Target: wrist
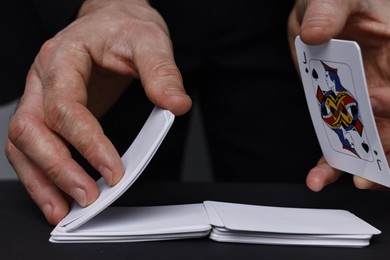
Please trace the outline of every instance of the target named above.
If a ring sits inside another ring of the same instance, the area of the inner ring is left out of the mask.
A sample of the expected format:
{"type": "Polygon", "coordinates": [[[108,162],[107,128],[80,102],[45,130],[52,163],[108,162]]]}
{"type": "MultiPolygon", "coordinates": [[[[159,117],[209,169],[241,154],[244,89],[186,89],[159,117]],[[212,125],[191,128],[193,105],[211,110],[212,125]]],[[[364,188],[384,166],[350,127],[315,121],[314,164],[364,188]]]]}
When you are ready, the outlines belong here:
{"type": "Polygon", "coordinates": [[[109,0],[111,1],[103,0],[84,0],[84,1],[80,8],[78,16],[79,17],[83,16],[91,12],[104,8],[111,6],[114,8],[118,8],[122,9],[134,5],[145,5],[150,6],[149,1],[147,0],[109,0]]]}

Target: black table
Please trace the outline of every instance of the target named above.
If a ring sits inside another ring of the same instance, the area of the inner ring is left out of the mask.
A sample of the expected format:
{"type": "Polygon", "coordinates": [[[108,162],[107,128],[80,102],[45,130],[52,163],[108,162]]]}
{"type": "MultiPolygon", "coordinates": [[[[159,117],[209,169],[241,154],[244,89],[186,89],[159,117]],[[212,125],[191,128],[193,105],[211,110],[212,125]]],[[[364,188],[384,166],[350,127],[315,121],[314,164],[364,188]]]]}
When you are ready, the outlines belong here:
{"type": "Polygon", "coordinates": [[[178,259],[182,260],[201,259],[238,259],[242,260],[253,259],[317,259],[376,259],[390,259],[390,192],[361,191],[345,183],[334,184],[319,193],[310,192],[303,184],[292,184],[198,183],[136,183],[112,206],[135,206],[162,205],[201,202],[205,200],[213,200],[262,205],[279,206],[321,208],[336,208],[348,210],[380,229],[383,233],[374,237],[368,247],[358,249],[352,248],[262,245],[223,243],[216,242],[206,238],[152,242],[85,244],[53,244],[48,241],[49,235],[53,227],[48,225],[21,185],[15,181],[1,181],[0,186],[0,203],[1,207],[0,216],[1,223],[0,234],[0,259],[6,260],[11,259],[86,259],[96,260],[103,259],[178,259]]]}

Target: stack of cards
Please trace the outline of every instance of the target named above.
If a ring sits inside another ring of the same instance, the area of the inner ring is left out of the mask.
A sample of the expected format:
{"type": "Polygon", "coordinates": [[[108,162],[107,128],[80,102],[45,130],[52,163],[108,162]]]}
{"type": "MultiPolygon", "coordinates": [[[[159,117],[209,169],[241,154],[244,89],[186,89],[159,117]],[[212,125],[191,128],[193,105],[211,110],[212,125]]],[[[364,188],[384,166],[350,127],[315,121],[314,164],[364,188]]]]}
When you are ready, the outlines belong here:
{"type": "Polygon", "coordinates": [[[339,210],[291,208],[271,207],[212,201],[206,201],[202,203],[177,205],[137,207],[107,207],[113,202],[131,186],[146,166],[161,143],[173,122],[174,116],[168,111],[155,107],[151,114],[137,137],[122,158],[126,170],[124,176],[116,186],[110,188],[102,179],[98,181],[101,193],[98,199],[88,207],[83,208],[74,203],[70,212],[54,229],[51,234],[50,241],[58,243],[123,242],[151,241],[190,238],[198,238],[208,236],[215,241],[243,243],[297,245],[335,246],[352,247],[363,247],[368,245],[372,236],[380,233],[379,230],[347,211],[339,210]]]}
{"type": "Polygon", "coordinates": [[[295,41],[300,72],[310,113],[323,154],[328,164],[334,168],[353,174],[383,185],[390,187],[390,173],[388,164],[377,129],[369,98],[360,48],[355,41],[333,40],[321,45],[312,46],[304,44],[298,36],[295,41]]]}
{"type": "Polygon", "coordinates": [[[213,201],[206,201],[202,204],[191,204],[160,206],[136,207],[110,207],[83,225],[68,233],[65,227],[58,227],[52,232],[50,241],[67,243],[100,242],[128,242],[149,241],[204,237],[208,235],[213,240],[221,242],[264,244],[295,245],[333,246],[348,247],[363,247],[368,245],[373,234],[380,234],[378,230],[349,212],[342,210],[312,209],[271,207],[239,204],[213,201]]]}

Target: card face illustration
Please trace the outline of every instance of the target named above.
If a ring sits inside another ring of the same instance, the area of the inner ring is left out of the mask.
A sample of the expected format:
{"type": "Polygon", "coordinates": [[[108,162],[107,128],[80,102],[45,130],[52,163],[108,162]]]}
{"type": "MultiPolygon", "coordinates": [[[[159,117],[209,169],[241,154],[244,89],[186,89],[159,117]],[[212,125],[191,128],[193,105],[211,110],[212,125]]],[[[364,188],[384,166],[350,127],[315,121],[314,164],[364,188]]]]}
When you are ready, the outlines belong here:
{"type": "Polygon", "coordinates": [[[368,179],[386,186],[390,186],[390,178],[389,169],[376,126],[369,99],[360,49],[356,42],[339,40],[333,40],[321,45],[312,46],[304,44],[298,36],[295,41],[300,71],[308,105],[317,136],[326,161],[333,167],[368,179]]]}
{"type": "Polygon", "coordinates": [[[358,102],[355,87],[352,76],[352,71],[348,64],[344,63],[338,63],[330,61],[325,61],[318,59],[311,59],[308,66],[310,71],[313,90],[316,95],[316,100],[318,103],[318,109],[323,122],[324,130],[330,146],[336,151],[343,154],[356,157],[368,161],[373,161],[374,156],[367,137],[367,131],[362,121],[358,102]]]}

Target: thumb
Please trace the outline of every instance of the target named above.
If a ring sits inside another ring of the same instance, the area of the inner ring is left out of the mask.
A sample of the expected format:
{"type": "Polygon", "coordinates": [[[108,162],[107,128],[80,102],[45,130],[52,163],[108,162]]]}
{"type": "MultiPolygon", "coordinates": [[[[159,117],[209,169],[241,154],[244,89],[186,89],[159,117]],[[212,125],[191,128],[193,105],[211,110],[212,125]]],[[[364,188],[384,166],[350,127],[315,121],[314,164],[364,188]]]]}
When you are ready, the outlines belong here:
{"type": "Polygon", "coordinates": [[[308,44],[315,45],[323,43],[331,39],[336,37],[341,33],[350,14],[354,4],[357,1],[340,1],[332,0],[328,1],[318,0],[313,0],[311,1],[299,1],[298,8],[301,11],[297,13],[304,17],[298,17],[298,20],[302,19],[302,22],[300,32],[301,39],[308,44]]]}
{"type": "Polygon", "coordinates": [[[186,93],[183,83],[182,77],[180,72],[174,61],[173,52],[170,41],[164,44],[160,42],[159,46],[154,45],[145,46],[136,52],[134,56],[135,65],[137,66],[140,78],[146,94],[150,101],[159,107],[169,110],[176,115],[181,115],[189,111],[192,105],[192,100],[186,93]]]}

